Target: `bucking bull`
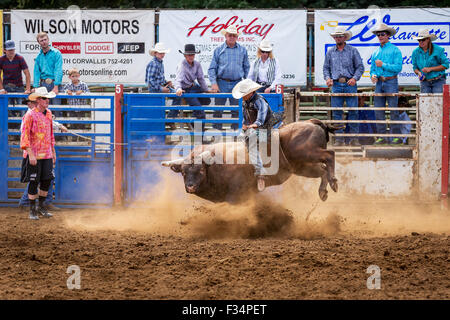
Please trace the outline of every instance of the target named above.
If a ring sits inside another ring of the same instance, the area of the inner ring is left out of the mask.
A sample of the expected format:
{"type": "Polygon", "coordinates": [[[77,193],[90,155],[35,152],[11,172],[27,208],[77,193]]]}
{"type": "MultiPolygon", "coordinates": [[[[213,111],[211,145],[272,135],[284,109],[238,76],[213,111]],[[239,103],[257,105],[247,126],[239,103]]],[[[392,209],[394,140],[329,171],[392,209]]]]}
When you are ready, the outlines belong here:
{"type": "MultiPolygon", "coordinates": [[[[186,192],[213,202],[225,202],[238,203],[247,199],[251,193],[257,193],[257,185],[254,173],[254,166],[248,162],[248,156],[244,142],[229,142],[196,146],[187,157],[160,163],[183,175],[186,192]],[[244,151],[246,162],[226,161],[232,153],[235,161],[237,153],[244,151]],[[222,158],[225,161],[213,161],[222,158]]],[[[323,202],[328,198],[327,184],[329,184],[332,190],[337,192],[338,186],[335,176],[335,154],[333,150],[326,150],[330,134],[339,128],[327,125],[316,119],[292,123],[279,128],[279,162],[277,172],[266,177],[266,187],[283,184],[292,174],[313,178],[321,178],[319,189],[319,197],[323,202]]]]}

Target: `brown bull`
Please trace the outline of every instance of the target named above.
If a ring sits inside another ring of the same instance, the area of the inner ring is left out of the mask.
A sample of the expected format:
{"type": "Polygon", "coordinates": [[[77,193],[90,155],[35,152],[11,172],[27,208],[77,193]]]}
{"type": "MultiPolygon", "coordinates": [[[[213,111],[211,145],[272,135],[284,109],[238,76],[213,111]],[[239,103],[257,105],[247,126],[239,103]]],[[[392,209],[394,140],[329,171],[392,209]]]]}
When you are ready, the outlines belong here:
{"type": "MultiPolygon", "coordinates": [[[[200,197],[215,202],[230,202],[234,203],[244,201],[252,194],[257,193],[257,186],[253,165],[248,163],[248,155],[244,150],[245,146],[241,142],[196,146],[187,158],[162,162],[162,166],[169,166],[173,171],[182,173],[184,180],[186,192],[195,194],[200,197]],[[235,160],[240,151],[244,151],[246,162],[241,164],[235,161],[231,164],[224,161],[222,165],[213,161],[218,157],[224,159],[234,152],[235,160]]],[[[335,177],[335,158],[334,151],[326,149],[329,138],[329,132],[333,133],[337,128],[323,124],[320,120],[312,119],[307,121],[291,123],[279,129],[279,136],[280,146],[278,171],[274,174],[267,176],[266,186],[281,185],[293,174],[313,178],[321,178],[319,193],[320,198],[324,201],[328,198],[327,183],[336,193],[338,188],[337,181],[335,177]]]]}

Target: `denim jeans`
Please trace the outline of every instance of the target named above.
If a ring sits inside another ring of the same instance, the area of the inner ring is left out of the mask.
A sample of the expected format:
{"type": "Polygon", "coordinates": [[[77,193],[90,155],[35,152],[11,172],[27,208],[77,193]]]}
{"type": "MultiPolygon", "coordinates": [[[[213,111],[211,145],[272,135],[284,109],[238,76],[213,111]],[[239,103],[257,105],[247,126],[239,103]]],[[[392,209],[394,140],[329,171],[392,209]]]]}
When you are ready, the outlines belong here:
{"type": "Polygon", "coordinates": [[[264,168],[260,152],[260,143],[267,143],[267,134],[262,134],[258,129],[250,128],[245,133],[248,138],[248,143],[249,157],[250,163],[254,165],[255,169],[255,176],[264,175],[266,172],[264,168]]]}
{"type": "MultiPolygon", "coordinates": [[[[176,98],[170,98],[172,101],[172,106],[179,105],[181,105],[182,99],[178,97],[174,97],[176,98]]],[[[172,117],[173,118],[177,116],[179,112],[179,110],[170,110],[168,114],[168,117],[172,117]]],[[[153,90],[149,87],[149,93],[162,93],[160,92],[153,90]]],[[[169,88],[170,92],[171,93],[175,93],[175,91],[173,88],[169,88]]]]}
{"type": "MultiPolygon", "coordinates": [[[[234,86],[241,80],[230,82],[217,78],[217,84],[221,93],[231,93],[234,86]]],[[[215,98],[215,105],[225,105],[227,99],[229,99],[230,106],[235,105],[239,105],[239,100],[233,98],[215,98]]],[[[213,114],[213,118],[222,118],[223,114],[223,111],[217,110],[213,114]]],[[[238,118],[240,112],[232,110],[231,113],[232,118],[238,118]]],[[[213,128],[220,130],[222,129],[222,123],[214,123],[213,128]]],[[[231,127],[233,130],[237,130],[239,126],[238,123],[232,123],[231,127]]]]}
{"type": "MultiPolygon", "coordinates": [[[[383,81],[379,80],[376,84],[375,93],[398,93],[398,78],[383,81]]],[[[398,96],[391,97],[387,97],[375,96],[374,99],[374,107],[385,107],[387,102],[389,107],[398,107],[398,96]]],[[[386,134],[386,124],[380,123],[376,123],[377,133],[382,134],[386,134]]],[[[390,134],[400,134],[400,124],[391,124],[390,129],[391,127],[390,134]]],[[[390,119],[394,121],[399,121],[399,112],[396,110],[390,110],[390,119]]],[[[381,111],[375,111],[376,120],[385,120],[385,110],[381,111]]]]}
{"type": "MultiPolygon", "coordinates": [[[[210,99],[208,98],[185,98],[185,99],[189,106],[197,106],[206,105],[210,103],[210,99]]],[[[203,91],[199,85],[195,84],[190,88],[185,89],[185,93],[202,93],[203,91]]],[[[198,119],[205,119],[205,112],[202,110],[194,110],[193,113],[194,117],[198,119]]],[[[172,118],[178,116],[179,112],[179,110],[170,110],[168,116],[172,118]]],[[[180,99],[180,103],[177,104],[181,104],[181,97],[180,99]]]]}
{"type": "Polygon", "coordinates": [[[444,76],[439,79],[434,80],[430,81],[422,81],[420,84],[420,89],[421,93],[443,93],[443,86],[446,82],[446,77],[444,76]]]}
{"type": "MultiPolygon", "coordinates": [[[[5,91],[9,93],[21,93],[25,92],[25,89],[23,85],[21,86],[12,86],[8,84],[7,83],[4,87],[5,91]]],[[[17,104],[21,104],[23,103],[23,99],[21,98],[11,98],[9,103],[13,105],[17,104]]],[[[25,113],[24,111],[23,114],[25,113]]]]}
{"type": "MultiPolygon", "coordinates": [[[[29,206],[30,203],[29,200],[28,196],[29,182],[19,202],[19,205],[24,206],[29,206]]],[[[51,204],[53,200],[53,186],[54,180],[55,179],[51,180],[50,188],[49,188],[46,199],[45,198],[44,204],[47,205],[51,204]]]]}
{"type": "MultiPolygon", "coordinates": [[[[345,100],[347,107],[358,107],[358,98],[355,96],[351,97],[331,97],[331,107],[337,107],[342,108],[345,100]]],[[[333,83],[332,92],[335,93],[357,93],[357,85],[351,86],[346,83],[335,82],[333,83]]],[[[343,111],[339,110],[333,110],[332,114],[334,120],[343,120],[343,111]]],[[[347,120],[358,120],[358,110],[349,110],[347,120]]],[[[358,133],[358,123],[348,123],[345,125],[349,126],[349,133],[358,133]]],[[[336,133],[342,133],[345,131],[342,129],[336,131],[336,133]]],[[[343,141],[343,138],[336,138],[336,141],[343,141]]]]}

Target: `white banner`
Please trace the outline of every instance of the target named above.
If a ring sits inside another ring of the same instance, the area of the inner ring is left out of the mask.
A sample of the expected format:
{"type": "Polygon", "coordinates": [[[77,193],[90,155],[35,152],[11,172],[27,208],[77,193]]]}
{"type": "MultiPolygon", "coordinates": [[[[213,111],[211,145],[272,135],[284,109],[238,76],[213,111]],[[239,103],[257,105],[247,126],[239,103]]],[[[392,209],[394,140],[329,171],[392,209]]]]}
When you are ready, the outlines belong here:
{"type": "Polygon", "coordinates": [[[250,64],[256,59],[257,46],[261,40],[268,39],[274,46],[273,53],[280,63],[282,75],[282,84],[289,86],[306,85],[306,10],[300,10],[177,10],[162,10],[159,19],[159,40],[172,50],[164,59],[166,78],[174,80],[177,66],[185,57],[177,51],[184,50],[184,44],[193,43],[201,53],[196,56],[196,60],[200,62],[206,79],[208,69],[211,61],[214,49],[224,43],[225,38],[220,31],[234,24],[241,33],[237,42],[247,48],[250,64]]]}
{"type": "Polygon", "coordinates": [[[145,84],[145,66],[150,61],[149,50],[154,44],[154,10],[141,11],[131,10],[49,10],[42,11],[32,10],[11,10],[11,38],[16,42],[16,52],[24,56],[33,78],[34,60],[39,53],[40,47],[35,37],[38,33],[43,31],[48,32],[50,43],[61,51],[63,58],[63,64],[64,74],[63,83],[69,83],[67,72],[74,67],[80,70],[81,80],[88,83],[114,83],[145,84]]]}
{"type": "MultiPolygon", "coordinates": [[[[326,85],[323,76],[323,64],[327,50],[336,44],[330,34],[338,24],[352,31],[353,37],[347,42],[358,49],[361,55],[365,69],[363,76],[357,84],[372,85],[369,76],[371,54],[380,46],[377,38],[371,31],[378,23],[382,22],[396,29],[397,33],[390,39],[391,43],[397,46],[401,50],[403,57],[403,67],[399,75],[399,85],[419,85],[419,81],[413,70],[411,56],[414,49],[418,47],[418,40],[412,40],[412,36],[417,35],[419,30],[427,28],[439,38],[432,43],[442,46],[446,51],[447,57],[450,57],[450,9],[436,8],[390,9],[369,8],[361,10],[315,10],[315,85],[326,85]]],[[[447,69],[447,83],[450,83],[449,69],[447,69]]]]}

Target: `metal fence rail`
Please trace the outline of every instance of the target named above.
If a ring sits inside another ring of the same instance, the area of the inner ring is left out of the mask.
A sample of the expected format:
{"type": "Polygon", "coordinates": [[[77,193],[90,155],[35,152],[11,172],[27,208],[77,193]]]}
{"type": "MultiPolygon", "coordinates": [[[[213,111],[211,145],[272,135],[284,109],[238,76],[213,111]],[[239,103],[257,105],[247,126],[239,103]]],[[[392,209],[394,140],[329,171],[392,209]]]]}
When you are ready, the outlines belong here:
{"type": "MultiPolygon", "coordinates": [[[[113,128],[114,119],[113,104],[114,97],[110,95],[85,95],[81,96],[57,95],[56,99],[79,99],[87,102],[82,105],[54,105],[50,104],[49,108],[56,117],[55,120],[69,128],[69,133],[55,132],[57,160],[55,164],[54,203],[68,207],[93,206],[109,206],[113,204],[113,145],[114,141],[113,128]]],[[[29,109],[20,102],[27,95],[17,94],[0,95],[0,119],[2,127],[0,138],[0,152],[2,156],[0,162],[0,171],[5,179],[0,179],[0,205],[12,206],[17,204],[27,185],[20,182],[20,170],[23,152],[20,148],[20,134],[19,130],[23,114],[29,109]]]]}

